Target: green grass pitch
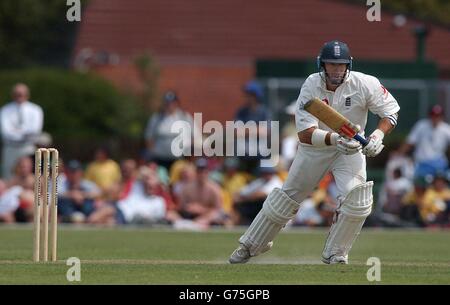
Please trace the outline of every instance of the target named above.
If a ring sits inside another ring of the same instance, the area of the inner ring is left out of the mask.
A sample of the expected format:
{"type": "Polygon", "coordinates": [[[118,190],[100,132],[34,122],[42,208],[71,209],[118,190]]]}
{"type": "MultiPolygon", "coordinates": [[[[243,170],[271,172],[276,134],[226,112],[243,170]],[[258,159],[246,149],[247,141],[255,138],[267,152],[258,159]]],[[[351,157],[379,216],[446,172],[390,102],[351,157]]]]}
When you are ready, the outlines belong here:
{"type": "Polygon", "coordinates": [[[364,230],[355,244],[351,253],[349,265],[326,265],[320,262],[320,256],[327,230],[287,230],[278,236],[273,249],[243,265],[231,265],[227,263],[228,256],[237,245],[237,240],[242,231],[215,230],[208,232],[187,232],[142,228],[110,229],[63,227],[59,228],[58,263],[32,263],[32,232],[30,226],[19,227],[1,226],[0,231],[0,284],[72,284],[66,280],[66,274],[70,266],[65,265],[68,257],[78,257],[81,261],[81,284],[450,284],[450,231],[413,231],[364,230]],[[381,282],[368,282],[366,275],[370,267],[365,264],[369,257],[378,257],[381,262],[381,282]]]}

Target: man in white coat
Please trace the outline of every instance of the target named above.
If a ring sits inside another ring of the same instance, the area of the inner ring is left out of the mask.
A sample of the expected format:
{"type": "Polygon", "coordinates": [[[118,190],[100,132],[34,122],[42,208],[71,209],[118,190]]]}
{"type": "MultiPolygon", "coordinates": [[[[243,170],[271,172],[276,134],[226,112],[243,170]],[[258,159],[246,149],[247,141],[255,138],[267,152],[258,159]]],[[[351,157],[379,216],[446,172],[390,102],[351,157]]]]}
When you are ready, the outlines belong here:
{"type": "Polygon", "coordinates": [[[272,247],[274,238],[290,219],[295,217],[301,203],[314,189],[325,174],[331,171],[335,178],[339,194],[336,200],[339,204],[322,253],[322,261],[327,264],[348,263],[348,254],[364,223],[371,211],[373,199],[372,193],[373,181],[366,181],[366,157],[376,157],[384,147],[382,143],[384,137],[396,126],[400,107],[397,102],[375,77],[361,73],[352,71],[352,59],[348,45],[339,41],[330,41],[323,46],[317,60],[318,72],[309,76],[302,86],[296,108],[296,124],[300,144],[287,178],[282,188],[275,188],[268,197],[259,213],[245,233],[239,239],[240,246],[234,251],[229,259],[230,263],[245,263],[252,257],[267,251],[272,247]],[[360,127],[359,135],[363,136],[369,110],[380,117],[377,128],[368,138],[369,143],[363,148],[359,142],[336,133],[303,109],[305,103],[315,96],[332,107],[360,127]]]}
{"type": "Polygon", "coordinates": [[[43,111],[40,106],[29,101],[29,88],[24,84],[19,83],[15,85],[12,91],[12,95],[13,101],[3,106],[0,110],[0,122],[3,145],[2,154],[2,178],[9,179],[12,175],[12,171],[18,159],[24,156],[33,155],[36,148],[35,144],[42,132],[43,124],[43,111]]]}

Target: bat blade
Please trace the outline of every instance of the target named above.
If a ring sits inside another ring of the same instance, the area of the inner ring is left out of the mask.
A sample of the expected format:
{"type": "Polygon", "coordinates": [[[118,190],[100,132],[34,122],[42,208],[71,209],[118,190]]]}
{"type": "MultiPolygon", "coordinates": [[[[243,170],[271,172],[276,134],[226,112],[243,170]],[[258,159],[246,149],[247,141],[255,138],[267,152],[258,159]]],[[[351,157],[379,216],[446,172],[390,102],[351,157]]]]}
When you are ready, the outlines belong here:
{"type": "Polygon", "coordinates": [[[323,102],[317,98],[313,98],[304,105],[304,109],[322,122],[330,128],[340,134],[348,137],[353,138],[359,142],[364,146],[367,145],[368,141],[357,133],[357,129],[356,126],[341,114],[334,109],[323,102]]]}

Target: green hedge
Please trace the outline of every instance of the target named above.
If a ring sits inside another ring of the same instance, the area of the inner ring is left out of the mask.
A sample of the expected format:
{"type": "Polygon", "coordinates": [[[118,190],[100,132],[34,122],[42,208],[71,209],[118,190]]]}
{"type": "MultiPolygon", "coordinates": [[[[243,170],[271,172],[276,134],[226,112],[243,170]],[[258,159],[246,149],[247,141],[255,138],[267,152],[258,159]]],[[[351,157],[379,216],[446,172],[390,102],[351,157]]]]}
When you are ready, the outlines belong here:
{"type": "Polygon", "coordinates": [[[109,82],[95,75],[52,69],[33,69],[29,70],[0,71],[0,106],[10,101],[10,94],[12,86],[18,82],[24,82],[30,87],[31,95],[31,101],[40,105],[44,111],[44,130],[50,133],[56,142],[64,143],[81,151],[80,145],[95,146],[100,141],[119,141],[126,138],[128,142],[131,138],[137,141],[142,137],[143,129],[149,114],[130,96],[123,95],[109,82]]]}

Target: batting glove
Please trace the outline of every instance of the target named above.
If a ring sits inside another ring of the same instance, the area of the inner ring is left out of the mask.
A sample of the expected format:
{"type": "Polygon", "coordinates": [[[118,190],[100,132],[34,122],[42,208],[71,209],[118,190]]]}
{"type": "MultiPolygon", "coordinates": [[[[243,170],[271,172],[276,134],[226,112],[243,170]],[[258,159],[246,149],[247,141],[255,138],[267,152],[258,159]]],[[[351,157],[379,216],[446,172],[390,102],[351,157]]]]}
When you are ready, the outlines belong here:
{"type": "Polygon", "coordinates": [[[347,155],[352,155],[359,152],[362,148],[361,144],[357,141],[356,140],[345,137],[340,136],[334,133],[331,138],[331,144],[336,146],[337,150],[342,154],[347,155]]]}
{"type": "Polygon", "coordinates": [[[383,150],[384,146],[382,143],[384,136],[384,134],[381,130],[377,129],[369,136],[368,141],[369,143],[364,147],[362,151],[366,156],[370,157],[374,157],[376,156],[383,150]]]}
{"type": "Polygon", "coordinates": [[[344,137],[340,137],[337,141],[336,146],[338,151],[343,154],[346,155],[352,155],[359,152],[362,148],[361,144],[357,141],[353,139],[349,139],[344,137]]]}

